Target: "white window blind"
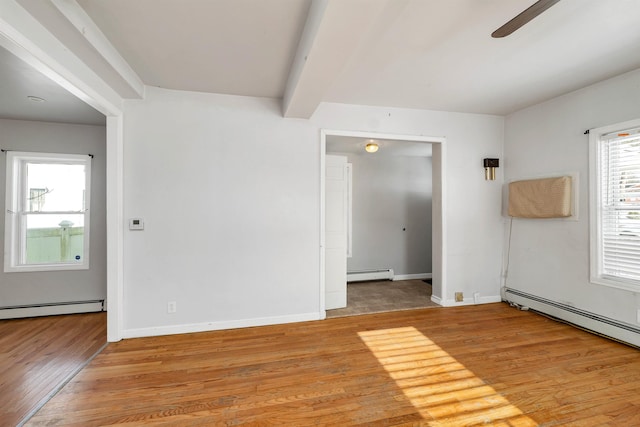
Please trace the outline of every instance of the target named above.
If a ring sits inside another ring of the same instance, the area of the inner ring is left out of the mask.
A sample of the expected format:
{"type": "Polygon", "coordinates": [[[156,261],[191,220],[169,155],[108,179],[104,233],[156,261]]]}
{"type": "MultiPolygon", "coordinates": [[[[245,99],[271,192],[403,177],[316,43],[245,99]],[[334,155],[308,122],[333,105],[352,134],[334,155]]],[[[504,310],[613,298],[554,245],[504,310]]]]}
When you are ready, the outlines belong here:
{"type": "Polygon", "coordinates": [[[631,129],[601,135],[599,145],[599,222],[600,276],[605,279],[622,280],[640,286],[640,129],[631,129]]]}

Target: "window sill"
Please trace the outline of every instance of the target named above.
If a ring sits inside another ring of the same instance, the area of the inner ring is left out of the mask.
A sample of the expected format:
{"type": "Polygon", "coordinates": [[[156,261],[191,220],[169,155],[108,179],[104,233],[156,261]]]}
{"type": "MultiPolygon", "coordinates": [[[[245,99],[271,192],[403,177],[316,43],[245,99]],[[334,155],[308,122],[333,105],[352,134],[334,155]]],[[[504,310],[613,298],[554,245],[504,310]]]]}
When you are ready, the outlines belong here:
{"type": "Polygon", "coordinates": [[[89,270],[89,265],[86,261],[85,263],[71,264],[39,264],[35,265],[13,266],[5,266],[4,271],[6,273],[35,272],[56,271],[66,271],[89,270]]]}

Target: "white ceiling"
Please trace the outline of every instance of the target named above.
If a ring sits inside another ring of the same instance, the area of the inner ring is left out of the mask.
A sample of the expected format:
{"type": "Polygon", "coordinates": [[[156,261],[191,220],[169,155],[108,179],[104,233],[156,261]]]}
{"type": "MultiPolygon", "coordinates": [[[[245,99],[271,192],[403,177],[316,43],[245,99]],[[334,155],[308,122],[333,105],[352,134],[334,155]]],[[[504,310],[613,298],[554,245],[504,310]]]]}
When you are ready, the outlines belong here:
{"type": "Polygon", "coordinates": [[[282,97],[295,50],[302,32],[311,0],[79,0],[78,2],[136,72],[145,84],[172,89],[276,98],[282,97]]]}
{"type": "Polygon", "coordinates": [[[32,120],[81,124],[105,125],[105,117],[82,101],[5,49],[0,46],[0,118],[26,120],[32,120]],[[44,99],[44,102],[36,102],[29,100],[29,95],[44,99]]]}
{"type": "MultiPolygon", "coordinates": [[[[640,0],[563,0],[505,39],[492,39],[489,34],[532,4],[534,0],[128,0],[71,0],[63,2],[48,0],[17,0],[42,21],[49,20],[57,28],[65,18],[61,7],[79,9],[102,32],[144,84],[166,88],[286,99],[292,85],[296,101],[309,104],[310,115],[319,102],[330,102],[504,115],[605,79],[640,68],[640,26],[636,22],[640,14],[640,0]]],[[[24,87],[38,96],[34,76],[24,69],[17,71],[3,63],[0,75],[7,83],[0,85],[0,117],[19,110],[17,102],[8,103],[7,86],[24,87]]],[[[70,30],[52,32],[60,37],[83,37],[85,26],[70,26],[70,30]]],[[[96,45],[82,48],[94,55],[99,50],[96,45]]],[[[107,54],[103,65],[114,57],[107,54]]]]}
{"type": "Polygon", "coordinates": [[[361,47],[327,96],[326,101],[505,115],[520,109],[640,67],[640,26],[636,23],[640,15],[640,0],[562,0],[513,34],[503,39],[492,39],[491,33],[534,2],[530,0],[416,0],[403,2],[407,6],[397,7],[397,2],[389,2],[387,9],[373,30],[368,33],[361,47]]]}
{"type": "MultiPolygon", "coordinates": [[[[527,0],[329,0],[337,12],[326,17],[321,26],[336,37],[328,41],[337,58],[353,38],[359,41],[322,97],[322,101],[343,103],[496,114],[503,115],[599,81],[640,67],[640,24],[640,0],[563,0],[504,40],[490,38],[492,32],[535,1],[527,0]],[[377,8],[378,12],[365,24],[340,33],[340,16],[346,16],[355,3],[361,10],[377,8]]],[[[310,0],[77,0],[146,84],[169,88],[257,96],[282,97],[297,44],[304,27],[310,0]]]]}

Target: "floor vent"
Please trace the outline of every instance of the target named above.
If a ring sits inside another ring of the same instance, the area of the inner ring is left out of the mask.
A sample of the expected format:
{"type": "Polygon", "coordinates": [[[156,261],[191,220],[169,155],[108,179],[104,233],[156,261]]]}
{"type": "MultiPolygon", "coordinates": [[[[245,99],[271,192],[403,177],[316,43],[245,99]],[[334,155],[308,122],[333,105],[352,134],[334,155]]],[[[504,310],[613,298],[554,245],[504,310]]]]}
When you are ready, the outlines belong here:
{"type": "Polygon", "coordinates": [[[393,269],[383,269],[379,270],[371,270],[361,271],[347,272],[347,282],[371,281],[374,280],[393,280],[394,276],[393,269]]]}
{"type": "Polygon", "coordinates": [[[89,301],[84,301],[64,302],[14,306],[0,307],[0,319],[9,319],[55,315],[94,312],[105,311],[105,300],[91,300],[89,301]]]}
{"type": "Polygon", "coordinates": [[[515,303],[522,308],[529,309],[551,316],[602,335],[636,346],[640,347],[640,327],[603,316],[583,310],[568,305],[510,288],[505,288],[505,298],[507,302],[515,303]]]}

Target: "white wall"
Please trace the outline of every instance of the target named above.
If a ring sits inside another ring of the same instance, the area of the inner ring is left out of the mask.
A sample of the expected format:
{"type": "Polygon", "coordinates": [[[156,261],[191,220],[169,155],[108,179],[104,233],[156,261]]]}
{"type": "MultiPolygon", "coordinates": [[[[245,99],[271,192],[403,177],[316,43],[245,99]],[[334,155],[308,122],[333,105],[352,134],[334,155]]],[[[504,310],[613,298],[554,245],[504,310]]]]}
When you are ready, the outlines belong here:
{"type": "MultiPolygon", "coordinates": [[[[94,154],[92,165],[91,221],[90,238],[90,270],[72,271],[3,273],[0,268],[0,306],[8,306],[102,299],[106,299],[106,203],[105,174],[106,160],[105,127],[0,119],[0,148],[8,150],[79,154],[94,154]]],[[[2,155],[0,163],[0,212],[5,212],[6,156],[2,155]]],[[[0,229],[0,241],[4,242],[4,220],[0,229]]],[[[4,258],[4,244],[1,244],[0,252],[4,258]]]]}
{"type": "Polygon", "coordinates": [[[569,172],[579,172],[579,221],[514,219],[513,225],[507,286],[621,321],[635,324],[640,301],[637,294],[589,283],[588,136],[583,133],[588,129],[640,118],[640,69],[512,114],[506,118],[505,133],[505,165],[506,181],[569,172]]]}
{"type": "Polygon", "coordinates": [[[480,292],[487,296],[498,296],[501,253],[485,251],[487,240],[498,248],[502,240],[499,184],[484,182],[481,158],[501,154],[503,123],[502,117],[328,104],[322,105],[311,120],[283,119],[278,100],[165,90],[148,87],[145,100],[124,102],[125,168],[125,218],[138,217],[145,219],[145,231],[125,231],[124,250],[124,337],[319,318],[319,290],[320,128],[447,137],[447,230],[449,245],[446,255],[449,290],[445,298],[453,300],[453,291],[480,292]],[[177,313],[167,314],[167,301],[177,301],[177,313]]]}
{"type": "MultiPolygon", "coordinates": [[[[502,169],[497,169],[497,181],[485,181],[482,159],[486,157],[502,157],[504,122],[503,117],[482,115],[420,110],[374,107],[323,103],[311,119],[321,127],[337,130],[353,130],[401,135],[415,135],[447,138],[441,154],[440,144],[433,144],[433,176],[440,175],[439,157],[443,158],[445,178],[443,198],[445,202],[443,220],[446,236],[446,246],[444,250],[444,272],[437,271],[439,260],[437,253],[433,252],[433,276],[442,274],[447,282],[441,297],[443,305],[455,305],[454,292],[463,292],[466,302],[472,302],[473,292],[480,293],[481,302],[500,301],[499,295],[503,230],[501,214],[501,193],[502,169]]],[[[433,196],[434,206],[440,196],[434,180],[433,196]]],[[[440,284],[434,281],[433,295],[440,295],[440,284]]],[[[435,231],[433,235],[434,242],[439,241],[435,231]]],[[[434,211],[438,213],[438,205],[434,211]]]]}
{"type": "Polygon", "coordinates": [[[347,155],[352,166],[352,184],[353,256],[347,259],[347,271],[359,271],[375,269],[392,268],[396,275],[432,273],[431,251],[432,161],[430,157],[413,157],[363,153],[347,155]]]}
{"type": "Polygon", "coordinates": [[[174,91],[148,88],[145,101],[126,101],[124,114],[125,152],[125,218],[140,217],[145,221],[145,231],[125,231],[124,316],[126,335],[139,334],[170,332],[318,318],[319,274],[318,245],[319,200],[318,196],[319,156],[318,130],[307,121],[282,119],[277,100],[174,91]],[[177,313],[167,314],[167,301],[177,302],[177,313]]]}

